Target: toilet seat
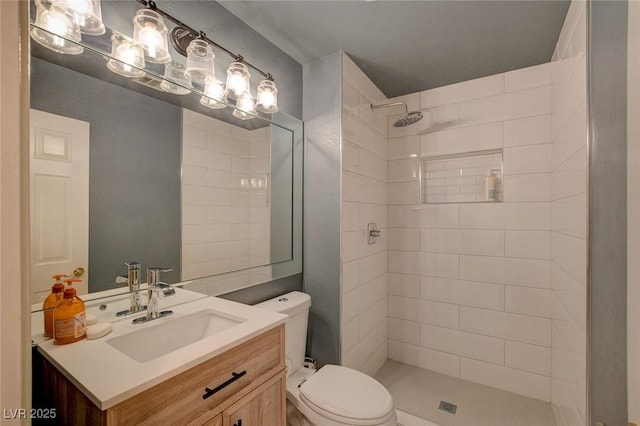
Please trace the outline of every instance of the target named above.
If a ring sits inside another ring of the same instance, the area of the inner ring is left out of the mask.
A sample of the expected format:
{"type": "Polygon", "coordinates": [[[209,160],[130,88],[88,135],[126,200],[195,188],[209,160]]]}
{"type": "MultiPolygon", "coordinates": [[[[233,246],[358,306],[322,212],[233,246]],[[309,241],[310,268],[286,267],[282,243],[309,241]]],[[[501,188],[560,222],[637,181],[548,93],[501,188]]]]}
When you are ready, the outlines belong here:
{"type": "Polygon", "coordinates": [[[300,399],[309,408],[321,416],[344,424],[355,425],[375,425],[384,424],[394,415],[393,402],[391,395],[383,386],[372,378],[358,371],[345,367],[333,365],[325,365],[298,387],[300,399]]]}

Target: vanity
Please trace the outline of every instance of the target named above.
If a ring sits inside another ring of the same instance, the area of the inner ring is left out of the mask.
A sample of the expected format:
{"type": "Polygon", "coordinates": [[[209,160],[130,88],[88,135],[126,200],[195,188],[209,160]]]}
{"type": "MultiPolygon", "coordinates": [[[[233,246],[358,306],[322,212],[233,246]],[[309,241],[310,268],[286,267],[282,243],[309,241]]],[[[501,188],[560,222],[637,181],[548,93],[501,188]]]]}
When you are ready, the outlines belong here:
{"type": "Polygon", "coordinates": [[[206,297],[172,307],[173,314],[145,324],[133,324],[130,319],[114,323],[113,332],[99,339],[58,346],[49,340],[40,344],[38,350],[42,355],[43,393],[52,397],[50,402],[62,424],[197,424],[238,426],[247,425],[285,425],[285,394],[286,378],[284,344],[284,316],[279,314],[215,297],[206,297]]]}

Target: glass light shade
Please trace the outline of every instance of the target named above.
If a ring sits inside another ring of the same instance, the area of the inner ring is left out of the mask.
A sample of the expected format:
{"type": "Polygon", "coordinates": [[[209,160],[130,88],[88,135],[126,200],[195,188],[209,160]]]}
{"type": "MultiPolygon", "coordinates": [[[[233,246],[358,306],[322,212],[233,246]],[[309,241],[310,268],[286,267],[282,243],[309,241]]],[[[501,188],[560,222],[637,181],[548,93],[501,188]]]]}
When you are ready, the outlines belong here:
{"type": "Polygon", "coordinates": [[[59,53],[76,55],[82,53],[84,49],[76,43],[80,42],[81,38],[80,30],[73,13],[65,9],[54,4],[45,4],[40,1],[36,1],[36,18],[35,27],[32,28],[30,34],[34,41],[49,49],[59,53]]]}
{"type": "Polygon", "coordinates": [[[191,92],[188,88],[192,88],[190,78],[185,73],[184,65],[178,62],[173,61],[164,65],[165,67],[164,79],[160,85],[163,90],[167,92],[179,95],[185,95],[191,92]]]}
{"type": "Polygon", "coordinates": [[[134,27],[134,39],[142,44],[145,54],[145,60],[149,62],[158,63],[166,63],[172,61],[169,52],[167,35],[168,31],[163,19],[157,12],[149,9],[139,9],[133,19],[134,27]]]}
{"type": "Polygon", "coordinates": [[[187,54],[187,63],[185,73],[190,77],[192,82],[196,82],[202,84],[206,84],[210,79],[215,81],[214,62],[215,56],[211,47],[208,42],[200,39],[193,39],[190,43],[186,50],[187,54]]]}
{"type": "Polygon", "coordinates": [[[141,44],[121,34],[113,33],[111,37],[112,45],[111,58],[107,63],[108,70],[127,77],[142,77],[146,73],[142,70],[145,66],[144,57],[144,50],[141,44]]]}
{"type": "Polygon", "coordinates": [[[204,96],[201,97],[200,103],[204,106],[213,109],[219,109],[224,108],[227,106],[225,102],[227,101],[226,97],[224,93],[224,86],[222,82],[214,80],[210,80],[205,84],[204,96]]]}
{"type": "Polygon", "coordinates": [[[73,13],[78,24],[81,32],[90,35],[101,35],[105,33],[105,27],[102,21],[101,6],[100,0],[53,0],[53,3],[73,13]]]}
{"type": "Polygon", "coordinates": [[[233,112],[232,115],[240,119],[246,120],[247,119],[254,118],[255,114],[255,100],[251,96],[250,92],[245,92],[237,98],[236,107],[233,112]]]}
{"type": "Polygon", "coordinates": [[[264,80],[259,83],[257,91],[257,99],[255,109],[260,112],[270,114],[278,112],[277,97],[277,93],[278,91],[274,82],[270,80],[264,80]]]}
{"type": "Polygon", "coordinates": [[[250,75],[247,66],[240,62],[233,62],[227,70],[226,90],[225,93],[228,98],[235,99],[239,99],[239,97],[250,90],[250,75]]]}

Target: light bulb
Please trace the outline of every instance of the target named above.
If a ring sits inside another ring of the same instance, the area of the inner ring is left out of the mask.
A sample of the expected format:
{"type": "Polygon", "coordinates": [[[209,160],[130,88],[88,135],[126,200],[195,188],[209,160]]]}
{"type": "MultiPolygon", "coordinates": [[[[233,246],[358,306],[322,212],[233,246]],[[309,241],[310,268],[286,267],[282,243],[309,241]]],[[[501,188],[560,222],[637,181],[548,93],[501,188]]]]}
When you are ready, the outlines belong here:
{"type": "Polygon", "coordinates": [[[247,66],[240,62],[233,62],[227,70],[227,77],[225,94],[232,99],[237,99],[244,93],[250,91],[250,75],[247,66]]]}
{"type": "Polygon", "coordinates": [[[277,100],[277,89],[274,82],[272,80],[264,79],[258,86],[258,90],[256,106],[256,110],[260,112],[270,114],[274,113],[278,111],[277,100]]]}
{"type": "Polygon", "coordinates": [[[201,98],[200,103],[204,106],[214,109],[218,109],[225,108],[227,99],[224,93],[224,87],[222,83],[218,81],[214,80],[209,80],[205,86],[204,94],[201,98]]]}
{"type": "Polygon", "coordinates": [[[64,4],[68,5],[66,6],[75,12],[82,15],[87,15],[93,13],[94,8],[92,2],[89,0],[65,0],[64,4]]]}
{"type": "Polygon", "coordinates": [[[118,74],[128,77],[142,77],[146,73],[142,70],[145,66],[144,59],[144,52],[141,44],[136,42],[129,38],[121,34],[114,32],[111,37],[112,45],[112,58],[107,63],[107,67],[112,71],[118,74]]]}
{"type": "Polygon", "coordinates": [[[142,44],[147,61],[157,63],[167,63],[171,61],[171,57],[169,52],[167,35],[168,31],[163,19],[157,12],[149,9],[142,9],[137,11],[133,19],[134,27],[134,40],[142,44]]]}
{"type": "Polygon", "coordinates": [[[236,104],[236,108],[231,115],[244,120],[249,119],[254,117],[255,111],[255,102],[250,93],[245,91],[238,99],[236,104]]]}
{"type": "Polygon", "coordinates": [[[102,21],[101,5],[100,0],[51,0],[53,4],[55,4],[67,10],[73,14],[75,19],[79,26],[82,33],[93,35],[101,35],[105,33],[105,27],[102,21]]]}
{"type": "Polygon", "coordinates": [[[36,1],[36,20],[35,25],[30,32],[32,39],[45,47],[58,53],[71,54],[81,54],[84,50],[82,46],[75,44],[81,41],[81,36],[79,27],[72,12],[55,4],[46,5],[39,1],[36,1]]]}
{"type": "Polygon", "coordinates": [[[158,49],[162,46],[163,39],[155,27],[148,23],[144,28],[141,29],[138,35],[138,40],[142,43],[144,47],[147,51],[150,57],[156,57],[158,49]]]}

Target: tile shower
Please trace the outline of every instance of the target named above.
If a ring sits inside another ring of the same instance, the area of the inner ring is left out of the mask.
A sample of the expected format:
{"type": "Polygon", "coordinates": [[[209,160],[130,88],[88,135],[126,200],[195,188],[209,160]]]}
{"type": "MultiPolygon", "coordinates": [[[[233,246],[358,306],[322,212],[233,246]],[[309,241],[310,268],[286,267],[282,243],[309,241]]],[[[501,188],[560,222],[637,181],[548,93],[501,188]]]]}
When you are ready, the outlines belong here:
{"type": "Polygon", "coordinates": [[[374,374],[387,358],[551,403],[557,425],[585,425],[586,275],[586,34],[585,3],[573,1],[551,62],[388,100],[407,103],[409,111],[421,110],[425,119],[405,128],[392,127],[402,111],[371,111],[368,104],[388,101],[346,55],[343,60],[342,169],[342,364],[374,374]],[[481,191],[484,175],[461,181],[467,174],[460,156],[479,151],[502,152],[502,202],[458,202],[465,190],[481,191]],[[420,188],[432,175],[420,165],[423,158],[455,158],[444,161],[454,173],[441,175],[437,203],[424,203],[429,189],[420,188]],[[383,234],[376,245],[367,245],[366,226],[374,221],[383,234]]]}

